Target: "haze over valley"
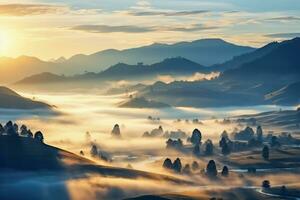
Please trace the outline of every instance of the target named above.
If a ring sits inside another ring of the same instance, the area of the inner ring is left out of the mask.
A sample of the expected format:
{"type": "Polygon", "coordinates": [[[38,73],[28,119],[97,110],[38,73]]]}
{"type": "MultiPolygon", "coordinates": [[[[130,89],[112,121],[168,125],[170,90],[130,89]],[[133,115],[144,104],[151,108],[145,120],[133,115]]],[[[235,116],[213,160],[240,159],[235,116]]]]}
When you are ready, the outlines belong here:
{"type": "Polygon", "coordinates": [[[7,200],[86,200],[123,200],[127,199],[144,200],[187,200],[218,199],[227,200],[300,199],[300,65],[299,54],[300,50],[299,7],[295,0],[258,2],[232,1],[162,1],[127,0],[116,2],[103,0],[89,1],[39,1],[9,2],[0,0],[0,144],[0,199],[7,200]]]}

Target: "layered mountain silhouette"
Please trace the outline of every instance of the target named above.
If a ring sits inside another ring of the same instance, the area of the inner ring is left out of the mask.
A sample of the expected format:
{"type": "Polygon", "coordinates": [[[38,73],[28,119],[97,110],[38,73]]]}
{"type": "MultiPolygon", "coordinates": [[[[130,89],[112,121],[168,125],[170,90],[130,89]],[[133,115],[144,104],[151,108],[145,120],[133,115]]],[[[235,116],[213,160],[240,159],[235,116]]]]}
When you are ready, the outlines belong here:
{"type": "Polygon", "coordinates": [[[240,46],[226,42],[220,39],[203,39],[191,42],[182,42],[169,45],[167,44],[156,44],[129,49],[121,50],[117,50],[111,49],[102,51],[89,55],[78,54],[68,59],[62,58],[64,57],[46,62],[34,57],[24,56],[16,58],[10,58],[4,57],[0,58],[0,83],[12,83],[29,76],[45,72],[50,72],[56,74],[64,74],[68,75],[81,74],[87,72],[93,72],[97,73],[106,69],[118,63],[126,63],[129,65],[135,65],[140,62],[142,62],[146,65],[152,65],[153,63],[157,63],[167,58],[178,57],[183,57],[201,65],[207,66],[224,62],[233,58],[233,57],[254,51],[255,49],[251,47],[240,46]]]}
{"type": "Polygon", "coordinates": [[[32,99],[25,98],[18,94],[12,90],[6,87],[0,87],[0,108],[11,109],[49,109],[52,107],[47,104],[42,102],[41,102],[30,100],[32,99]]]}
{"type": "Polygon", "coordinates": [[[150,65],[145,65],[141,63],[134,65],[130,65],[122,63],[117,64],[110,67],[102,72],[96,73],[91,72],[80,75],[71,76],[67,77],[62,75],[57,75],[52,73],[46,72],[30,76],[25,78],[21,80],[16,83],[17,85],[32,84],[37,84],[58,83],[64,81],[73,81],[102,80],[102,81],[109,80],[127,80],[134,79],[134,80],[146,78],[152,78],[161,75],[191,75],[197,72],[204,73],[209,73],[209,68],[181,57],[177,57],[175,58],[170,58],[166,59],[161,62],[150,65]]]}
{"type": "Polygon", "coordinates": [[[89,55],[84,55],[82,54],[76,55],[67,60],[64,64],[75,66],[75,68],[82,66],[85,66],[87,71],[97,71],[118,62],[126,63],[131,65],[141,61],[147,64],[157,63],[166,58],[176,57],[180,56],[206,66],[224,62],[236,56],[256,50],[251,47],[240,46],[232,44],[220,39],[202,39],[191,42],[181,42],[169,45],[170,44],[161,44],[157,43],[147,46],[123,50],[117,50],[111,49],[102,51],[89,55]]]}
{"type": "MultiPolygon", "coordinates": [[[[139,94],[145,97],[153,99],[162,102],[167,102],[172,105],[181,106],[194,106],[205,107],[228,106],[239,106],[265,104],[281,104],[296,105],[299,100],[298,95],[292,94],[298,87],[296,82],[300,80],[300,69],[299,65],[300,61],[298,54],[300,50],[300,38],[296,38],[291,40],[271,44],[271,49],[268,49],[268,52],[258,58],[237,66],[233,69],[225,70],[218,78],[211,81],[197,82],[174,82],[170,84],[155,84],[150,86],[139,94]],[[273,97],[269,96],[273,93],[273,97]],[[275,92],[279,90],[281,92],[275,92]],[[288,97],[284,95],[289,95],[288,97]]],[[[256,51],[264,52],[266,49],[260,49],[256,51]]]]}
{"type": "Polygon", "coordinates": [[[262,57],[266,55],[279,46],[279,43],[277,42],[273,42],[263,46],[263,47],[251,52],[237,56],[236,56],[232,59],[220,64],[216,64],[210,67],[211,71],[217,71],[222,72],[231,69],[235,69],[244,64],[255,60],[262,57]]]}

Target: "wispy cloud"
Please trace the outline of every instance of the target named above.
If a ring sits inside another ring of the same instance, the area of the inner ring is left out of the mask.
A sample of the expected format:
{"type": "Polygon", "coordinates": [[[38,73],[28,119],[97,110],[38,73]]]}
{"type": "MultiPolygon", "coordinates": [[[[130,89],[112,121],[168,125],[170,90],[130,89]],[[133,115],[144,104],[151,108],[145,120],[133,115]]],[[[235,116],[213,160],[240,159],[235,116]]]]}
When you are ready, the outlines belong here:
{"type": "Polygon", "coordinates": [[[152,28],[144,27],[129,25],[119,26],[101,25],[78,25],[80,26],[75,26],[70,29],[72,30],[76,30],[88,32],[95,33],[112,33],[116,32],[131,33],[136,33],[151,32],[152,30],[152,28]]]}
{"type": "Polygon", "coordinates": [[[75,26],[69,29],[74,30],[83,31],[93,33],[119,33],[117,32],[124,33],[135,33],[156,32],[162,31],[181,32],[192,32],[197,31],[210,30],[219,28],[220,27],[212,26],[206,26],[202,24],[191,24],[193,25],[183,26],[175,26],[177,25],[169,26],[140,26],[128,25],[120,26],[100,25],[83,25],[75,26]]]}
{"type": "Polygon", "coordinates": [[[194,25],[184,26],[149,26],[151,27],[144,26],[126,25],[120,26],[100,25],[80,25],[69,28],[72,30],[76,30],[94,33],[113,33],[117,32],[128,33],[138,33],[151,32],[162,31],[183,32],[190,32],[206,30],[216,29],[219,27],[211,26],[207,26],[200,24],[192,24],[194,25]]]}
{"type": "Polygon", "coordinates": [[[0,15],[15,16],[37,15],[47,14],[51,13],[55,13],[67,11],[69,9],[65,6],[58,5],[44,4],[0,4],[0,15]]]}
{"type": "Polygon", "coordinates": [[[267,37],[274,38],[282,38],[286,39],[287,38],[291,38],[300,37],[300,32],[298,33],[278,33],[264,35],[267,37]]]}
{"type": "Polygon", "coordinates": [[[300,21],[300,17],[290,16],[283,16],[281,17],[277,17],[265,19],[268,21],[300,21]]]}
{"type": "Polygon", "coordinates": [[[196,10],[192,11],[131,11],[127,12],[127,14],[135,16],[183,16],[196,15],[205,13],[210,12],[207,10],[196,10]]]}

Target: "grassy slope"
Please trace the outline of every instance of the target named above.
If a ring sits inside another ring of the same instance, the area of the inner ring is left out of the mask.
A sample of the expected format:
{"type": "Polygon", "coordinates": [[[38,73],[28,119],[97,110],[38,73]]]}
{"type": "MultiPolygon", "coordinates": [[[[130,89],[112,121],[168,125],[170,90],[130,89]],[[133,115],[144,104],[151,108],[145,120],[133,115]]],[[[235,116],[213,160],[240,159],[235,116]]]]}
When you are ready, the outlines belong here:
{"type": "Polygon", "coordinates": [[[191,182],[168,176],[141,171],[129,169],[113,167],[109,166],[99,165],[85,158],[61,149],[41,143],[31,138],[8,136],[0,136],[0,168],[7,169],[34,171],[39,170],[62,171],[70,172],[78,174],[90,173],[94,173],[105,176],[110,176],[124,178],[143,178],[174,182],[184,184],[191,184],[191,182]]]}

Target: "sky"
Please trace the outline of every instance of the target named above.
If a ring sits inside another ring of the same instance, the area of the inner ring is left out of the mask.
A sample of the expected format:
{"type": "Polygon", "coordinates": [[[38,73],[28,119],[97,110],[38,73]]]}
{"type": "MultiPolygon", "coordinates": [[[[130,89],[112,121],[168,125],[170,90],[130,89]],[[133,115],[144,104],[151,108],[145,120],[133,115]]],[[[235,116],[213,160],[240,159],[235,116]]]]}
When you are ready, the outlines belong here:
{"type": "Polygon", "coordinates": [[[294,0],[176,0],[53,0],[0,0],[0,56],[17,57],[21,55],[35,56],[45,60],[63,56],[67,58],[79,53],[89,54],[106,49],[123,49],[158,43],[173,43],[181,41],[190,41],[205,38],[221,38],[227,41],[243,45],[259,47],[271,41],[278,41],[300,36],[300,0],[294,0]]]}

